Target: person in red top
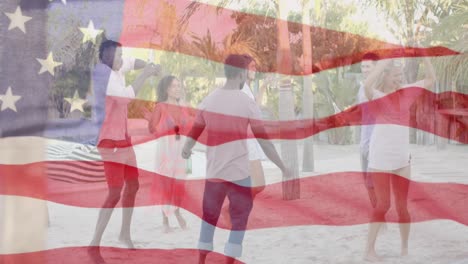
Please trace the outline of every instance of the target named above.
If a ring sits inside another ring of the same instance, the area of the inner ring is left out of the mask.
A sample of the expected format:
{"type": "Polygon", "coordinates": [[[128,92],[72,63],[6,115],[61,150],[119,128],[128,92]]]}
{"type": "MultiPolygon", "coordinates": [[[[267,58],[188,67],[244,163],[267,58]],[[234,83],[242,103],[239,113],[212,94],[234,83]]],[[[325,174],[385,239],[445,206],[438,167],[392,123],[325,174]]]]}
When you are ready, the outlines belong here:
{"type": "Polygon", "coordinates": [[[127,130],[127,106],[134,97],[136,92],[141,88],[146,79],[159,73],[161,69],[159,65],[149,64],[141,60],[122,58],[121,44],[111,40],[106,40],[100,46],[99,53],[100,63],[95,66],[92,75],[93,99],[92,97],[93,120],[100,129],[99,135],[94,143],[98,148],[104,162],[104,171],[108,187],[108,194],[99,214],[94,235],[90,245],[88,253],[94,263],[105,263],[100,253],[99,248],[103,233],[110,219],[114,208],[121,198],[121,194],[123,189],[122,202],[123,210],[121,230],[119,240],[130,248],[134,247],[130,233],[130,227],[136,194],[139,187],[136,159],[127,130]],[[143,71],[130,86],[126,86],[125,72],[135,69],[143,69],[143,71]]]}
{"type": "Polygon", "coordinates": [[[186,222],[180,213],[179,207],[184,196],[186,175],[186,162],[180,155],[183,145],[180,134],[186,134],[191,127],[193,117],[185,106],[182,97],[182,89],[179,81],[175,76],[169,75],[162,78],[158,84],[157,91],[158,101],[153,112],[145,114],[149,124],[149,129],[151,133],[159,135],[156,152],[157,152],[156,172],[165,177],[156,177],[151,190],[151,194],[153,203],[163,206],[163,224],[164,232],[166,233],[171,231],[168,218],[173,212],[182,230],[186,228],[186,222]]]}

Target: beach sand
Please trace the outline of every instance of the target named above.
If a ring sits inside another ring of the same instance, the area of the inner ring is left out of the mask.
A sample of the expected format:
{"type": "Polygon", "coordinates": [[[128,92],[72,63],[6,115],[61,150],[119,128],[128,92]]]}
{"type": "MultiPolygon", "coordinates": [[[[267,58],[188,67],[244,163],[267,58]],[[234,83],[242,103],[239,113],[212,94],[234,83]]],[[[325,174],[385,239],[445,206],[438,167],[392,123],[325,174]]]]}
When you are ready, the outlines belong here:
{"type": "MultiPolygon", "coordinates": [[[[298,226],[249,230],[245,235],[243,256],[239,259],[246,263],[367,263],[363,260],[368,224],[349,226],[298,226]]],[[[377,252],[384,258],[380,263],[468,263],[468,228],[461,224],[446,220],[435,220],[426,222],[412,224],[409,249],[410,254],[406,257],[400,257],[400,238],[397,224],[387,224],[387,229],[380,234],[377,243],[377,252]]],[[[196,248],[201,220],[189,212],[182,210],[182,214],[186,217],[189,229],[184,231],[178,227],[175,217],[170,218],[171,226],[175,229],[170,233],[163,233],[162,229],[161,206],[149,206],[136,208],[132,228],[132,233],[136,247],[144,249],[153,248],[169,249],[180,248],[196,248]]],[[[450,145],[444,150],[439,150],[434,146],[423,146],[411,145],[413,163],[412,179],[416,181],[433,182],[451,182],[468,184],[468,147],[463,145],[450,145]]],[[[48,234],[48,248],[55,248],[73,246],[87,246],[92,237],[98,210],[73,207],[49,203],[51,224],[48,234]]],[[[340,171],[360,171],[359,156],[359,147],[355,145],[343,146],[315,145],[315,158],[316,172],[302,175],[308,176],[340,171]]],[[[121,210],[116,209],[103,238],[102,246],[124,247],[117,240],[120,228],[121,210]]],[[[218,228],[215,233],[215,251],[222,253],[229,234],[227,230],[218,228]]],[[[281,180],[279,172],[270,161],[264,161],[267,183],[277,182],[281,180]]],[[[153,145],[138,146],[136,152],[139,160],[150,162],[151,158],[148,153],[153,145]]],[[[117,259],[110,258],[108,263],[122,263],[117,259]]],[[[187,263],[196,263],[196,259],[191,260],[187,259],[187,263]]],[[[152,263],[164,263],[164,260],[156,260],[152,263]]],[[[141,167],[152,167],[144,163],[141,167]]]]}

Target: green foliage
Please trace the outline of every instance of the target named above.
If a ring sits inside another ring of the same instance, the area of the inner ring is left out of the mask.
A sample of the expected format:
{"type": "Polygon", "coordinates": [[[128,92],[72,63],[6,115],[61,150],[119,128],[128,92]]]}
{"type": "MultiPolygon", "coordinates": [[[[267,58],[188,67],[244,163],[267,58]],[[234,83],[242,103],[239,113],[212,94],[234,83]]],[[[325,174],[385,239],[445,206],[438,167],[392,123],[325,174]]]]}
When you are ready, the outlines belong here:
{"type": "MultiPolygon", "coordinates": [[[[440,57],[432,60],[439,79],[446,83],[452,82],[452,81],[458,84],[457,91],[468,93],[468,57],[466,53],[468,50],[468,35],[467,31],[468,19],[468,2],[464,1],[444,1],[447,2],[458,2],[456,3],[452,3],[449,8],[450,12],[448,12],[443,8],[438,9],[440,14],[444,11],[450,14],[440,19],[439,23],[433,25],[433,34],[431,44],[444,46],[463,53],[462,55],[454,56],[440,57]]],[[[450,89],[449,87],[445,87],[444,90],[450,89]]]]}
{"type": "Polygon", "coordinates": [[[194,107],[198,105],[212,90],[216,88],[215,83],[213,79],[205,78],[187,77],[189,78],[186,78],[185,86],[187,87],[187,95],[186,100],[194,107]]]}
{"type": "MultiPolygon", "coordinates": [[[[63,118],[68,117],[70,109],[70,105],[63,98],[72,97],[77,90],[80,98],[86,98],[90,91],[91,77],[91,70],[98,58],[98,49],[91,43],[89,42],[77,47],[77,50],[74,50],[75,54],[74,59],[69,61],[57,70],[49,94],[49,98],[50,102],[58,112],[60,117],[63,118]]],[[[85,109],[84,117],[90,117],[90,109],[85,109]]],[[[98,38],[98,43],[102,42],[102,38],[98,38]]]]}
{"type": "Polygon", "coordinates": [[[366,0],[363,5],[375,6],[389,20],[388,27],[394,36],[402,40],[406,44],[412,44],[416,41],[429,45],[441,42],[448,44],[447,42],[452,42],[463,36],[466,31],[463,27],[467,22],[468,3],[464,0],[366,0]],[[423,31],[428,28],[434,29],[428,34],[423,31]]]}

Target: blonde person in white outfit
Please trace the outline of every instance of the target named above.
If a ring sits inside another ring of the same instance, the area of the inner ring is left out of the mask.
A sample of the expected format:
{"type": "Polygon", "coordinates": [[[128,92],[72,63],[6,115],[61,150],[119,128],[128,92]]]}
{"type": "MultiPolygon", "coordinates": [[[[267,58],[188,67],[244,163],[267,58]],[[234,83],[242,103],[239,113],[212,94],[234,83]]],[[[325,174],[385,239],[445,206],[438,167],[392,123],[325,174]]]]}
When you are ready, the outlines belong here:
{"type": "MultiPolygon", "coordinates": [[[[369,150],[369,161],[368,168],[371,175],[377,201],[373,211],[368,236],[365,258],[370,261],[376,261],[380,260],[375,250],[375,244],[378,232],[385,220],[385,215],[390,207],[390,187],[393,193],[396,209],[398,214],[401,240],[401,256],[408,255],[408,242],[410,230],[410,216],[407,206],[407,201],[409,186],[410,172],[409,127],[395,124],[408,124],[410,116],[409,106],[404,104],[402,98],[395,99],[382,100],[379,104],[380,113],[376,117],[379,124],[375,125],[370,139],[369,150]],[[373,175],[372,172],[381,172],[373,175]]],[[[366,96],[370,101],[378,99],[393,93],[400,89],[411,87],[431,88],[435,80],[435,74],[433,68],[428,59],[424,57],[425,79],[412,84],[402,86],[403,78],[403,69],[401,61],[395,60],[383,60],[379,61],[364,83],[366,96]]]]}

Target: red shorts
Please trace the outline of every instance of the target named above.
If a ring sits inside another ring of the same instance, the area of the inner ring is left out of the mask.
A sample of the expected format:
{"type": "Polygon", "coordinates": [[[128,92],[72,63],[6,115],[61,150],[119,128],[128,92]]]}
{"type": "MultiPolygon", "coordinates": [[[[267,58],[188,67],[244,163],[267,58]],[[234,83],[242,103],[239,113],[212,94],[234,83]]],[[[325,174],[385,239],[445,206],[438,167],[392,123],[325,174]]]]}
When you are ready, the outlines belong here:
{"type": "Polygon", "coordinates": [[[98,149],[104,163],[104,170],[107,183],[109,187],[123,187],[124,182],[134,180],[138,181],[138,171],[135,153],[128,140],[115,141],[115,140],[104,139],[99,142],[98,149]]]}

